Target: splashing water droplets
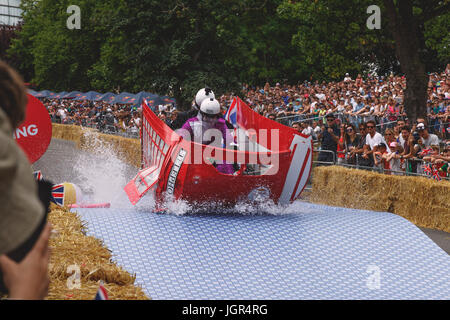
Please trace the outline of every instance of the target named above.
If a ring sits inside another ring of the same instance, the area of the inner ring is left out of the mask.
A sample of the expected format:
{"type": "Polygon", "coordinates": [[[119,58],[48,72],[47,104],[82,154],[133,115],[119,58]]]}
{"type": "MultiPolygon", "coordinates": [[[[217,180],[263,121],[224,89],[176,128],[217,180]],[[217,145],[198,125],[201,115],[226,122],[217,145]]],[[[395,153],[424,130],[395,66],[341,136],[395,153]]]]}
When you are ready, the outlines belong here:
{"type": "Polygon", "coordinates": [[[124,173],[127,171],[127,165],[120,160],[112,146],[100,140],[97,133],[88,130],[84,130],[83,135],[85,140],[89,142],[91,152],[86,152],[80,153],[80,157],[76,161],[75,169],[79,176],[81,181],[80,186],[87,195],[89,200],[94,203],[110,202],[112,207],[118,208],[129,207],[131,206],[123,189],[128,180],[124,173]]]}
{"type": "Polygon", "coordinates": [[[256,199],[256,201],[240,201],[233,206],[224,205],[220,200],[208,203],[189,203],[184,200],[176,199],[172,196],[166,196],[162,204],[158,206],[152,193],[146,194],[134,207],[129,201],[123,188],[136,173],[137,169],[123,162],[119,157],[113,146],[100,140],[98,133],[85,129],[83,133],[85,141],[90,145],[90,152],[80,152],[74,168],[78,175],[81,182],[79,186],[85,194],[87,201],[94,203],[110,202],[112,208],[133,208],[137,211],[146,213],[155,212],[162,212],[179,216],[187,214],[209,214],[220,215],[224,214],[243,215],[282,215],[303,212],[302,202],[295,202],[286,206],[277,205],[269,199],[256,199]]]}

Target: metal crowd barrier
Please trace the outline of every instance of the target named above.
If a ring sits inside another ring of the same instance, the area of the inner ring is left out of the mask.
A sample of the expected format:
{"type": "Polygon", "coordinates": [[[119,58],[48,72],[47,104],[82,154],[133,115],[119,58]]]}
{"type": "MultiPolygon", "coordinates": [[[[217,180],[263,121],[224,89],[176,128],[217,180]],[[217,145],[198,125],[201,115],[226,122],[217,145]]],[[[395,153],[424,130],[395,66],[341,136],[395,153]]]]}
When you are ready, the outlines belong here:
{"type": "MultiPolygon", "coordinates": [[[[377,131],[383,134],[386,129],[395,127],[398,121],[403,121],[406,119],[403,117],[398,117],[398,119],[394,121],[386,121],[386,119],[373,116],[356,116],[346,115],[335,113],[335,117],[339,119],[344,123],[350,123],[354,125],[358,129],[359,124],[363,122],[365,123],[370,120],[374,120],[376,123],[377,131]]],[[[318,116],[311,118],[306,118],[301,115],[294,115],[292,116],[280,117],[276,119],[276,120],[285,125],[290,127],[296,122],[300,123],[305,122],[310,122],[317,121],[322,124],[326,116],[318,116]]],[[[434,121],[437,119],[429,120],[432,118],[427,118],[429,131],[429,132],[435,134],[439,132],[440,135],[445,128],[445,126],[449,126],[450,122],[434,121]]],[[[450,137],[450,133],[444,133],[444,136],[450,137]]]]}
{"type": "MultiPolygon", "coordinates": [[[[350,168],[355,169],[360,169],[365,170],[372,171],[384,174],[390,174],[406,176],[419,176],[429,178],[433,178],[433,175],[428,175],[422,171],[425,164],[430,164],[422,159],[418,158],[409,159],[405,159],[405,171],[402,171],[386,169],[382,166],[372,166],[372,167],[361,165],[359,164],[360,160],[359,161],[360,156],[356,154],[356,164],[340,163],[336,162],[336,155],[333,151],[316,149],[312,152],[316,153],[323,152],[329,152],[333,153],[333,162],[329,162],[313,160],[313,165],[336,165],[350,168]],[[412,162],[416,162],[419,172],[414,172],[408,171],[409,165],[412,162]]],[[[440,179],[446,180],[450,181],[450,177],[442,177],[441,175],[440,179]]],[[[345,153],[343,152],[337,152],[340,153],[345,153]]]]}

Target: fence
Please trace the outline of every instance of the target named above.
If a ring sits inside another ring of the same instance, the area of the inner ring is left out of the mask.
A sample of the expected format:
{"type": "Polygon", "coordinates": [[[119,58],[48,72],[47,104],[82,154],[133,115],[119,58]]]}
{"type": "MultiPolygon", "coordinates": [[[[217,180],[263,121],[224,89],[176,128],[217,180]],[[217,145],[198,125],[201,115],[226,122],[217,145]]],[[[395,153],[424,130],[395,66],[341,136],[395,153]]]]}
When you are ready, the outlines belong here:
{"type": "MultiPolygon", "coordinates": [[[[398,121],[404,121],[408,118],[401,116],[397,117],[397,120],[393,121],[389,121],[389,119],[385,117],[379,117],[372,115],[351,115],[340,113],[334,113],[335,117],[343,123],[350,123],[358,127],[360,123],[365,123],[370,120],[375,121],[379,132],[383,133],[386,129],[395,127],[398,121]]],[[[297,122],[301,123],[306,122],[312,123],[313,121],[317,121],[322,124],[325,119],[326,115],[320,116],[309,117],[306,115],[292,115],[288,116],[276,118],[276,120],[283,124],[287,126],[292,126],[293,123],[297,122]]],[[[442,132],[445,126],[449,124],[449,122],[445,122],[441,119],[431,117],[427,117],[428,128],[430,133],[442,132]]]]}
{"type": "MultiPolygon", "coordinates": [[[[424,168],[430,164],[422,159],[418,158],[405,159],[404,162],[405,171],[398,171],[389,169],[385,169],[382,165],[380,166],[368,166],[360,165],[360,155],[356,155],[356,164],[349,164],[344,162],[340,162],[336,161],[336,156],[334,152],[329,150],[324,150],[314,149],[313,153],[316,154],[322,152],[329,152],[333,153],[333,162],[329,161],[320,161],[314,160],[312,165],[336,165],[350,168],[367,170],[372,171],[378,172],[384,174],[390,174],[408,176],[420,176],[430,178],[434,178],[432,173],[429,174],[425,173],[424,168]],[[412,166],[416,168],[416,172],[411,171],[412,166]]],[[[440,176],[440,179],[442,179],[450,181],[450,177],[446,177],[440,176]]],[[[341,151],[337,153],[345,153],[341,151]]]]}

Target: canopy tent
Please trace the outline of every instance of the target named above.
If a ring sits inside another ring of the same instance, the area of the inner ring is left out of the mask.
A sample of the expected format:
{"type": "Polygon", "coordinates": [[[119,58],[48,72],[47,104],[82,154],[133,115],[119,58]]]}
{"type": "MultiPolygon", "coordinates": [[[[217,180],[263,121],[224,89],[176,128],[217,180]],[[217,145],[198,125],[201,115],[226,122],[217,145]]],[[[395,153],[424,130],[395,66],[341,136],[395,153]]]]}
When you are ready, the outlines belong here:
{"type": "Polygon", "coordinates": [[[99,98],[103,95],[102,94],[94,91],[88,91],[90,92],[83,93],[79,96],[74,99],[75,100],[86,100],[95,101],[95,99],[99,98]]]}
{"type": "Polygon", "coordinates": [[[166,104],[161,96],[156,95],[147,100],[147,102],[150,107],[157,107],[159,105],[164,105],[166,104]]]}
{"type": "Polygon", "coordinates": [[[81,95],[83,93],[79,91],[73,91],[67,94],[62,97],[64,99],[72,99],[77,97],[81,95]]]}
{"type": "Polygon", "coordinates": [[[96,101],[102,101],[109,102],[113,100],[116,96],[116,94],[110,92],[106,92],[108,93],[103,94],[99,97],[93,100],[96,101]]]}
{"type": "Polygon", "coordinates": [[[161,97],[165,103],[163,104],[176,104],[176,100],[173,98],[171,98],[167,96],[163,96],[161,97]]]}
{"type": "Polygon", "coordinates": [[[39,93],[34,90],[30,89],[27,90],[28,94],[29,94],[33,96],[35,96],[39,93]]]}
{"type": "Polygon", "coordinates": [[[153,99],[153,100],[157,98],[159,96],[155,94],[149,92],[141,91],[135,95],[136,99],[133,106],[139,106],[141,105],[143,100],[146,99],[147,101],[148,102],[153,99]]]}
{"type": "Polygon", "coordinates": [[[56,94],[53,96],[52,95],[52,99],[63,99],[61,98],[69,92],[63,91],[61,92],[60,92],[56,94]]]}
{"type": "Polygon", "coordinates": [[[136,99],[135,95],[131,93],[127,92],[123,92],[118,95],[108,103],[117,104],[134,104],[136,99]]]}
{"type": "Polygon", "coordinates": [[[79,101],[81,100],[98,101],[103,101],[110,104],[127,104],[132,105],[133,108],[139,107],[145,98],[150,107],[157,108],[159,105],[176,104],[176,100],[167,96],[161,96],[148,92],[144,91],[134,94],[127,92],[123,92],[119,94],[116,94],[109,92],[103,94],[95,91],[90,91],[85,93],[78,91],[54,93],[48,90],[44,90],[39,92],[29,89],[28,92],[32,95],[39,98],[60,99],[71,99],[79,101]]]}
{"type": "Polygon", "coordinates": [[[39,91],[35,96],[35,97],[40,98],[54,98],[52,97],[56,94],[48,90],[42,90],[44,91],[39,91]]]}

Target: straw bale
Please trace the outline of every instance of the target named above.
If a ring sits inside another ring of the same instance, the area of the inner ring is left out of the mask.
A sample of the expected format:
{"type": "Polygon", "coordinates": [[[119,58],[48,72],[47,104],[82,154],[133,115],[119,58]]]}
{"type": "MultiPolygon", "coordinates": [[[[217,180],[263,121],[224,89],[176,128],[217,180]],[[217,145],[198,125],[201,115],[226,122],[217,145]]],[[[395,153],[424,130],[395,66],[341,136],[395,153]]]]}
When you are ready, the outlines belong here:
{"type": "Polygon", "coordinates": [[[75,142],[78,148],[92,152],[98,151],[103,144],[106,144],[115,151],[120,159],[127,163],[139,168],[141,164],[141,153],[140,140],[138,139],[126,138],[118,136],[99,133],[94,129],[71,125],[52,124],[53,128],[52,137],[55,138],[67,140],[75,142]]]}
{"type": "Polygon", "coordinates": [[[98,288],[98,281],[103,280],[110,299],[147,299],[141,288],[134,285],[135,277],[116,265],[111,259],[111,253],[98,239],[85,235],[85,225],[78,217],[76,213],[71,212],[65,208],[53,206],[48,218],[52,224],[53,230],[49,245],[51,249],[51,258],[49,268],[50,283],[48,299],[93,299],[98,288]],[[70,288],[69,284],[73,281],[74,271],[68,267],[75,266],[79,271],[81,289],[70,288]]]}
{"type": "Polygon", "coordinates": [[[352,169],[334,166],[326,167],[322,166],[314,168],[312,192],[310,199],[312,202],[335,206],[389,212],[397,214],[419,226],[450,232],[450,181],[436,181],[422,177],[414,177],[386,175],[368,171],[352,169]]]}

